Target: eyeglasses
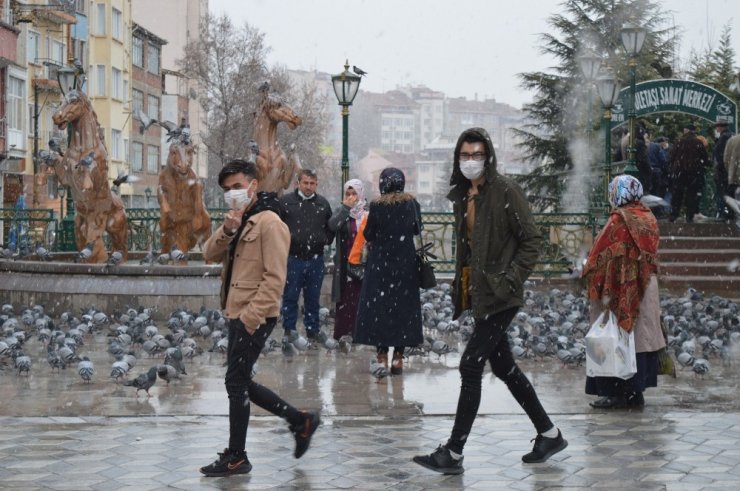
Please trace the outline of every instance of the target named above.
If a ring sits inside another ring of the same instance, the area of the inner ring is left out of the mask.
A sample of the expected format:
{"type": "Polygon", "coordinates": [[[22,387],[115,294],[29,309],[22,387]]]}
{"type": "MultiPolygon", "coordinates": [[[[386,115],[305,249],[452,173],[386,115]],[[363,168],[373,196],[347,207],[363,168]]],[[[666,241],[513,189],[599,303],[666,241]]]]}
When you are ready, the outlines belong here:
{"type": "Polygon", "coordinates": [[[487,157],[485,152],[465,153],[467,152],[463,153],[460,153],[459,158],[460,156],[460,160],[483,160],[487,157]]]}

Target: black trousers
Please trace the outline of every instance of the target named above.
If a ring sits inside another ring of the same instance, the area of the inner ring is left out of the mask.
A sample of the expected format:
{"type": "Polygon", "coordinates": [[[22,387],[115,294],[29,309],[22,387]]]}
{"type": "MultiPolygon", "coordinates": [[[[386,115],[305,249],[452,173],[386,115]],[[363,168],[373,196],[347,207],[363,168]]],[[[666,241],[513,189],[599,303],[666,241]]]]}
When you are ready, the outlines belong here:
{"type": "Polygon", "coordinates": [[[673,179],[671,205],[671,217],[674,221],[680,214],[682,206],[685,201],[687,223],[692,221],[695,214],[699,212],[700,197],[704,186],[704,176],[700,173],[684,173],[676,175],[673,179]]]}
{"type": "Polygon", "coordinates": [[[238,452],[244,451],[250,414],[250,400],[262,408],[286,420],[293,425],[298,425],[303,421],[299,411],[290,405],[269,389],[257,383],[252,380],[252,370],[265,344],[276,324],[277,318],[273,317],[267,319],[265,324],[261,325],[252,335],[248,334],[243,323],[237,319],[230,319],[228,336],[227,369],[225,377],[225,383],[229,401],[229,420],[230,426],[229,451],[238,452]]]}
{"type": "Polygon", "coordinates": [[[459,369],[462,381],[456,414],[451,436],[447,443],[447,448],[456,453],[461,453],[478,412],[481,396],[481,384],[485,364],[489,362],[495,376],[502,380],[533,423],[538,433],[542,433],[552,429],[553,425],[538,398],[532,385],[514,361],[506,333],[508,327],[519,308],[513,308],[476,321],[473,333],[462,356],[459,369]]]}

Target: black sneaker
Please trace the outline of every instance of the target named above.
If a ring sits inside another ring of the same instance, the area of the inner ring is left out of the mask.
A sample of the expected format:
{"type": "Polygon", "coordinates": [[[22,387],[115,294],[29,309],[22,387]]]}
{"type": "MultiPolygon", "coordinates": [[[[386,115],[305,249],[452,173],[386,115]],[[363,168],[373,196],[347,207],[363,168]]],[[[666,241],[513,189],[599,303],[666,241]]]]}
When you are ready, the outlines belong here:
{"type": "Polygon", "coordinates": [[[568,442],[564,440],[559,429],[557,437],[551,438],[547,438],[540,434],[533,440],[535,443],[532,451],[521,458],[524,463],[539,463],[544,462],[553,455],[563,450],[568,446],[568,442]]]}
{"type": "Polygon", "coordinates": [[[211,464],[200,468],[201,473],[208,477],[221,477],[236,474],[245,474],[250,472],[252,468],[251,464],[248,460],[246,453],[240,455],[232,453],[228,448],[222,453],[218,453],[219,457],[211,464]]]}
{"type": "Polygon", "coordinates": [[[319,412],[303,412],[302,410],[301,414],[304,418],[302,423],[298,425],[291,425],[290,430],[294,435],[296,443],[294,453],[294,457],[297,459],[301,457],[308,450],[312,436],[320,424],[320,419],[319,412]]]}
{"type": "Polygon", "coordinates": [[[464,457],[461,456],[460,459],[454,459],[446,446],[440,445],[435,451],[429,455],[416,456],[412,457],[414,462],[428,469],[447,475],[458,475],[464,472],[462,464],[464,457]]]}

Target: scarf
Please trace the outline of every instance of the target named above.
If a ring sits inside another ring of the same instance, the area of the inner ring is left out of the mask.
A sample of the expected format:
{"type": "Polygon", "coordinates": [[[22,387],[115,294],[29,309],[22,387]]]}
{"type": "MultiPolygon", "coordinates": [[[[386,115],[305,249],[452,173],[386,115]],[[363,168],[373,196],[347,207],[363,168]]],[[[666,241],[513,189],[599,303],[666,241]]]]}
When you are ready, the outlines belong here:
{"type": "Polygon", "coordinates": [[[607,223],[597,236],[583,271],[583,276],[587,281],[588,299],[602,301],[617,317],[619,326],[630,333],[639,314],[639,306],[652,275],[657,273],[657,253],[659,238],[657,222],[651,211],[638,201],[633,201],[613,210],[607,223]]]}
{"type": "Polygon", "coordinates": [[[346,194],[347,189],[351,187],[357,194],[358,198],[358,202],[349,210],[350,217],[356,220],[360,220],[363,215],[365,210],[366,202],[363,183],[358,179],[350,179],[344,184],[343,189],[346,194]]]}

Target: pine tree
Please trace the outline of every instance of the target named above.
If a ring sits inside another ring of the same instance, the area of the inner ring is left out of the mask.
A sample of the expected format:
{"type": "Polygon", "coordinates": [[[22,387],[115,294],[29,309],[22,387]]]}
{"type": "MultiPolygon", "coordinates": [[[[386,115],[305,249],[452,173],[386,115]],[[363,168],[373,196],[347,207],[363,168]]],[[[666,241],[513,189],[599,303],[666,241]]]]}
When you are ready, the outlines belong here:
{"type": "Polygon", "coordinates": [[[628,58],[622,47],[620,31],[624,24],[631,23],[645,27],[649,33],[637,60],[637,82],[659,77],[658,67],[664,70],[672,56],[676,36],[671,28],[663,28],[668,19],[658,3],[650,0],[565,0],[557,13],[552,15],[548,22],[555,32],[541,34],[541,51],[554,57],[558,63],[550,72],[533,72],[520,74],[522,88],[536,91],[533,103],[523,106],[530,122],[516,134],[522,139],[525,158],[535,163],[535,171],[519,178],[537,209],[544,210],[561,210],[568,176],[574,169],[574,161],[568,146],[588,133],[587,122],[592,122],[591,160],[601,163],[603,152],[598,137],[602,111],[596,92],[585,84],[577,62],[577,56],[587,50],[591,50],[602,57],[602,67],[606,66],[615,73],[625,86],[629,80],[628,58]]]}

